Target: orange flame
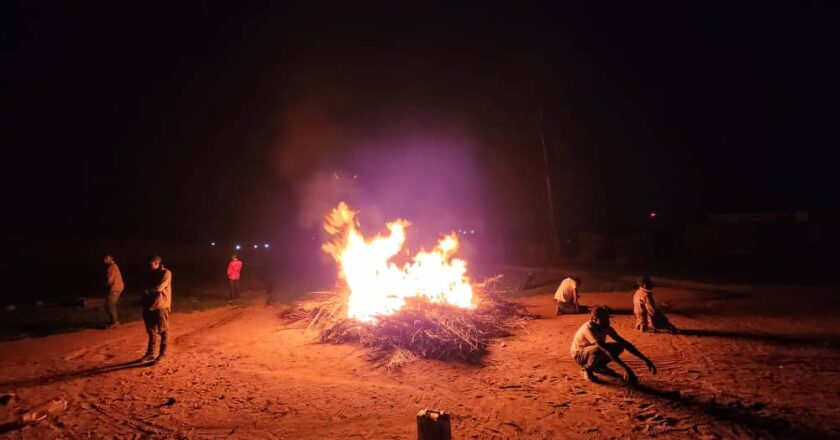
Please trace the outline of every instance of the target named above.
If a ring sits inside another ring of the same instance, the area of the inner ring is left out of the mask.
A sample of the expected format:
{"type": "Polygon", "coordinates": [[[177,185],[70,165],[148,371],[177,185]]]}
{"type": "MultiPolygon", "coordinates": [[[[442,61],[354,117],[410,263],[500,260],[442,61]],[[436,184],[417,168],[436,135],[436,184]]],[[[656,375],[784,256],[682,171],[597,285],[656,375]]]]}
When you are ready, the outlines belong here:
{"type": "Polygon", "coordinates": [[[442,238],[431,252],[420,251],[407,263],[400,267],[390,260],[400,252],[406,239],[406,228],[411,224],[405,220],[397,220],[387,224],[389,233],[366,240],[358,229],[359,225],[356,212],[350,209],[346,203],[342,202],[325,217],[324,229],[333,237],[333,241],[323,244],[322,249],[336,260],[340,267],[340,277],[349,285],[348,316],[366,322],[374,322],[377,316],[391,314],[401,309],[409,297],[422,297],[436,303],[445,303],[463,308],[472,307],[472,288],[466,275],[466,261],[453,257],[459,246],[458,238],[454,232],[442,238]]]}

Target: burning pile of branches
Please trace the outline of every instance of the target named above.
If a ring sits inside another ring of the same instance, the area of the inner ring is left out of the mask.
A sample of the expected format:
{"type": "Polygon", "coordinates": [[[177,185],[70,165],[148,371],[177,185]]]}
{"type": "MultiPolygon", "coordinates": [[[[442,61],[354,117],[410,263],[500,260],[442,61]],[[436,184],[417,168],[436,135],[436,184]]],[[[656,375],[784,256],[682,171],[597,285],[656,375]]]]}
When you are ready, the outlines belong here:
{"type": "Polygon", "coordinates": [[[523,326],[526,320],[532,319],[523,305],[503,298],[505,291],[497,287],[502,276],[498,275],[474,286],[477,294],[477,303],[475,308],[462,308],[444,304],[435,304],[419,298],[409,300],[402,309],[390,315],[378,316],[375,322],[369,323],[347,318],[347,294],[319,292],[312,295],[308,300],[283,314],[283,318],[289,321],[306,323],[308,327],[318,330],[320,341],[340,344],[345,343],[357,344],[370,349],[369,358],[372,362],[390,369],[398,368],[419,358],[476,362],[486,353],[490,340],[511,335],[514,330],[523,326]]]}

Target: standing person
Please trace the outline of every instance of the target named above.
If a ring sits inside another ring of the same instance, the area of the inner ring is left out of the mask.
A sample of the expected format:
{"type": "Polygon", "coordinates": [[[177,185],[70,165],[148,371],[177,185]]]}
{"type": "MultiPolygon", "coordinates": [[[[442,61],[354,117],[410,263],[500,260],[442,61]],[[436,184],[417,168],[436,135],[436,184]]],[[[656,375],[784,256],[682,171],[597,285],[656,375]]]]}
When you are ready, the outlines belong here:
{"type": "Polygon", "coordinates": [[[636,318],[636,329],[642,331],[648,331],[653,332],[660,331],[674,333],[678,332],[677,328],[673,325],[663,313],[657,309],[653,294],[654,283],[649,276],[642,276],[637,279],[637,284],[638,288],[634,294],[633,301],[634,314],[636,318]]]}
{"type": "Polygon", "coordinates": [[[104,256],[103,261],[106,267],[105,280],[106,304],[106,310],[110,319],[110,325],[108,328],[112,329],[119,326],[117,310],[117,303],[121,294],[124,289],[124,283],[121,274],[121,272],[112,255],[109,254],[104,256]]]}
{"type": "Polygon", "coordinates": [[[148,344],[146,353],[141,360],[159,362],[164,358],[167,348],[169,327],[168,322],[172,299],[172,273],[163,266],[161,258],[156,255],[149,259],[149,270],[144,281],[144,290],[141,299],[143,310],[143,318],[148,336],[148,344]],[[153,357],[158,336],[160,336],[160,349],[157,358],[153,357]]]}
{"type": "Polygon", "coordinates": [[[564,313],[580,313],[586,311],[586,307],[579,304],[579,288],[582,284],[582,280],[577,277],[567,277],[563,279],[555,293],[554,298],[556,302],[556,315],[560,315],[564,313]]]}
{"type": "Polygon", "coordinates": [[[600,380],[593,373],[597,373],[618,378],[618,374],[606,365],[610,362],[614,362],[624,368],[623,379],[630,383],[637,383],[637,377],[633,371],[619,356],[625,349],[645,362],[651,373],[655,375],[657,371],[653,363],[634,346],[617,334],[610,324],[609,309],[603,306],[593,308],[590,320],[582,325],[575,334],[571,347],[571,355],[575,362],[581,367],[584,378],[595,383],[600,380]],[[616,342],[607,343],[606,339],[608,335],[616,342]]]}
{"type": "Polygon", "coordinates": [[[240,294],[240,276],[243,263],[239,260],[237,255],[233,254],[227,268],[227,276],[229,280],[229,300],[238,299],[240,294]]]}

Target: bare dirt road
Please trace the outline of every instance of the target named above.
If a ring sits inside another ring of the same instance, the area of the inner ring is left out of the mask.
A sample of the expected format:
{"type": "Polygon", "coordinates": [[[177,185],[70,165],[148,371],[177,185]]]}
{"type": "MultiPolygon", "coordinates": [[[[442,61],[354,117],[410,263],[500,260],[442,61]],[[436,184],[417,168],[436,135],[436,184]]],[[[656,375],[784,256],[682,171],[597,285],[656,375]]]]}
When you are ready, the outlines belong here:
{"type": "Polygon", "coordinates": [[[482,367],[421,360],[395,373],[374,368],[363,359],[363,349],[312,343],[312,335],[298,328],[287,328],[277,315],[281,309],[259,305],[243,308],[230,307],[189,314],[172,314],[172,356],[159,366],[122,365],[143,353],[145,338],[141,323],[133,323],[112,331],[92,330],[0,344],[0,392],[15,391],[20,398],[0,407],[1,423],[9,421],[22,409],[60,395],[69,400],[69,409],[58,417],[22,429],[2,424],[0,438],[110,438],[416,439],[414,416],[422,408],[440,408],[453,413],[453,438],[595,439],[600,438],[838,438],[840,433],[840,303],[831,289],[750,288],[725,290],[657,288],[658,301],[669,304],[673,323],[692,332],[686,335],[636,334],[629,311],[630,293],[583,293],[584,304],[609,304],[617,310],[613,326],[651,358],[660,369],[654,377],[634,357],[627,358],[640,376],[641,385],[633,389],[616,380],[600,385],[585,383],[569,355],[570,340],[585,316],[552,316],[551,294],[525,299],[542,316],[515,337],[495,342],[482,367]]]}

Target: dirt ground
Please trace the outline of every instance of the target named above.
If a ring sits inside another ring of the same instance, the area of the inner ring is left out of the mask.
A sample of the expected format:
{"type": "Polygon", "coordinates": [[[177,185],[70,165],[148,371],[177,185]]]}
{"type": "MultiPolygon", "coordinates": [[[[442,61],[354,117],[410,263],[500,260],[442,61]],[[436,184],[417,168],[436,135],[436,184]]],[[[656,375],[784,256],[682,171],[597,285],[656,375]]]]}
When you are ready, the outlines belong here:
{"type": "Polygon", "coordinates": [[[672,321],[690,335],[640,334],[633,330],[629,293],[588,293],[583,285],[583,304],[609,304],[616,309],[613,326],[654,361],[660,373],[653,377],[635,357],[624,355],[639,375],[642,384],[634,389],[615,379],[599,385],[585,382],[569,355],[571,338],[586,316],[553,316],[551,293],[523,299],[543,318],[532,322],[519,335],[495,342],[482,367],[421,360],[395,373],[370,367],[361,348],[312,343],[312,335],[298,328],[286,328],[277,315],[281,308],[262,305],[223,308],[187,314],[173,313],[171,357],[158,366],[142,367],[121,364],[141,356],[146,340],[141,323],[132,323],[115,330],[91,330],[0,344],[0,392],[15,391],[19,398],[0,408],[1,423],[10,421],[21,410],[59,395],[69,400],[69,409],[58,417],[24,429],[2,424],[0,438],[117,438],[416,439],[415,413],[426,407],[451,411],[453,438],[593,439],[598,438],[839,438],[840,429],[840,297],[832,289],[802,288],[656,288],[657,300],[668,304],[672,321]]]}

